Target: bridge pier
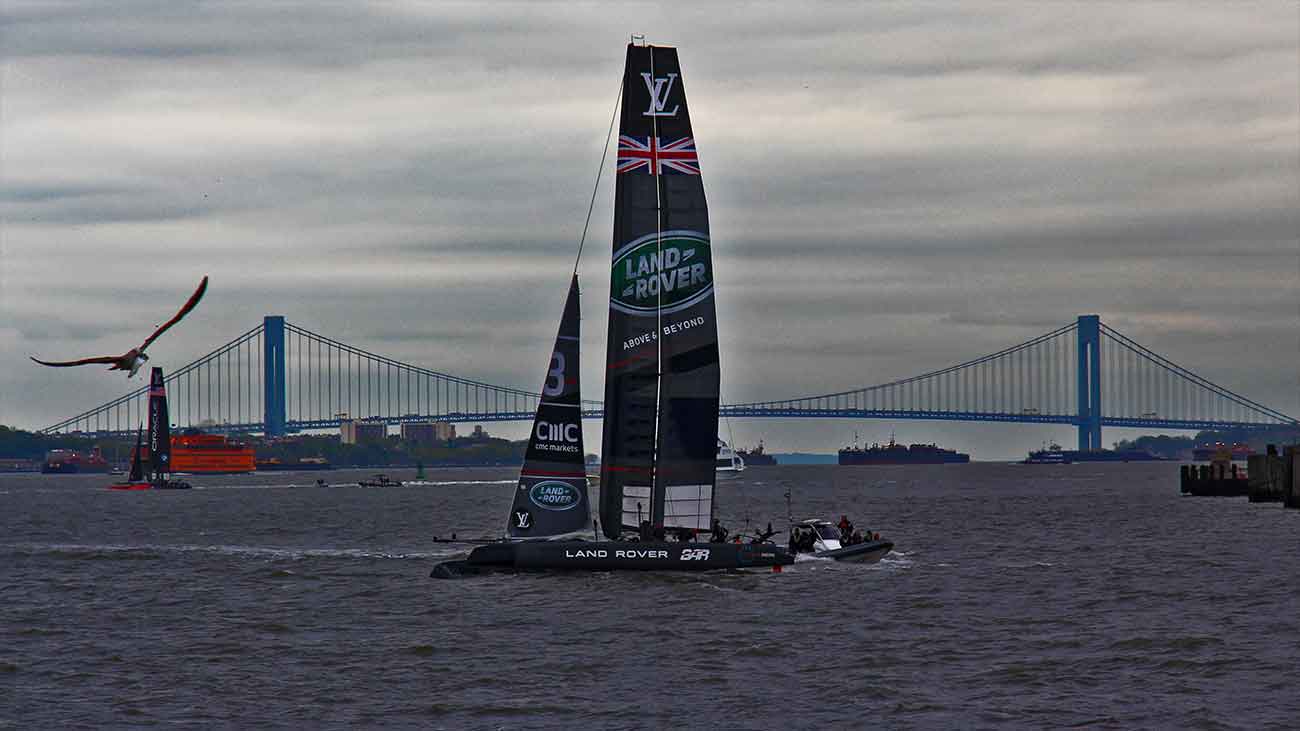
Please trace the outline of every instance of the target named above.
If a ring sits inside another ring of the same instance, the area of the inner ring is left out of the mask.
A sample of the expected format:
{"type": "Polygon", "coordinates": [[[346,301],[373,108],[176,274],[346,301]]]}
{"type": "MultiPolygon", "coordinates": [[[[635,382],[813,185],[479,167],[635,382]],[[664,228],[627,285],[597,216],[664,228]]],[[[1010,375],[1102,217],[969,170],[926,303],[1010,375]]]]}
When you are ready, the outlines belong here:
{"type": "Polygon", "coordinates": [[[1078,360],[1077,405],[1078,449],[1082,451],[1102,449],[1101,434],[1101,398],[1100,319],[1098,315],[1080,315],[1077,320],[1077,354],[1078,360]]]}
{"type": "Polygon", "coordinates": [[[276,437],[285,435],[286,418],[285,349],[285,320],[283,316],[268,316],[264,317],[263,335],[264,397],[264,434],[269,437],[276,437]]]}

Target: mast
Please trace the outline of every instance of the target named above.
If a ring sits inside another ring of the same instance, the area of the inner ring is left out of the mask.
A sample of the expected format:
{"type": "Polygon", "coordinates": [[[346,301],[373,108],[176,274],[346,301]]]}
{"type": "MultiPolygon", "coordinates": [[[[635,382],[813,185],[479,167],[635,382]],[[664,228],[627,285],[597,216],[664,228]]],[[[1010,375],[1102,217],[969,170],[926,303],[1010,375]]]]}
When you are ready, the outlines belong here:
{"type": "Polygon", "coordinates": [[[149,393],[148,432],[150,456],[151,482],[160,483],[165,480],[165,475],[170,472],[170,434],[168,408],[162,367],[152,367],[149,393]]]}
{"type": "Polygon", "coordinates": [[[586,531],[590,517],[581,419],[582,415],[579,376],[580,309],[578,279],[574,273],[546,375],[507,525],[507,535],[515,540],[545,539],[586,531]]]}
{"type": "Polygon", "coordinates": [[[604,534],[613,539],[645,522],[667,528],[708,529],[713,512],[719,385],[717,334],[707,209],[676,48],[628,45],[617,165],[602,463],[601,511],[604,534]]]}

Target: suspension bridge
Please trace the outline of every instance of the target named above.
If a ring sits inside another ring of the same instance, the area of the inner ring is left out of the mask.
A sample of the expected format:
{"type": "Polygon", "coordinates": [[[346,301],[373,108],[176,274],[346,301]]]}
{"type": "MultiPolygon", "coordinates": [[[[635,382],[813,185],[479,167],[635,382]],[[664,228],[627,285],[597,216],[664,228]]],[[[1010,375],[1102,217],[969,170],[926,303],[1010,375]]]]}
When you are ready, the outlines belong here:
{"type": "MultiPolygon", "coordinates": [[[[781,400],[722,405],[722,415],[734,418],[817,418],[902,419],[1066,424],[1077,426],[1079,450],[1102,448],[1102,426],[1159,430],[1260,429],[1297,425],[1298,420],[1207,380],[1103,324],[1098,315],[1085,315],[1050,332],[983,357],[910,377],[851,390],[781,400]]],[[[486,383],[402,362],[322,336],[285,321],[283,316],[266,316],[261,324],[166,376],[172,420],[179,426],[278,436],[294,432],[337,428],[347,419],[398,424],[430,421],[477,422],[531,420],[539,399],[536,391],[486,383]]],[[[130,436],[147,411],[147,384],[116,399],[46,427],[44,433],[83,433],[99,436],[130,436]]],[[[603,410],[599,401],[583,401],[585,418],[602,418],[603,410]]]]}

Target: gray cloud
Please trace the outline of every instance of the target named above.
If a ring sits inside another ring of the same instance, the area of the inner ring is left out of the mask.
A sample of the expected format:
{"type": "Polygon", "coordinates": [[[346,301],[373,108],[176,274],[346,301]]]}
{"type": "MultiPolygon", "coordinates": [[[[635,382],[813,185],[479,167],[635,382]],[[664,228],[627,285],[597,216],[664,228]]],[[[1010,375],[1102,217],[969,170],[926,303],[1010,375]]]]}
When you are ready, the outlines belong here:
{"type": "MultiPolygon", "coordinates": [[[[711,207],[728,401],[791,396],[867,385],[962,361],[1027,339],[1088,312],[1180,363],[1283,411],[1300,412],[1293,356],[1300,327],[1300,131],[1295,7],[1289,3],[1253,4],[1249,12],[1203,4],[1103,4],[818,7],[653,5],[224,5],[150,2],[59,4],[15,2],[0,13],[0,374],[0,422],[35,427],[119,395],[124,385],[99,373],[43,372],[26,367],[29,351],[119,350],[169,312],[203,272],[214,278],[204,305],[156,346],[155,357],[175,367],[244,332],[270,313],[357,346],[468,377],[531,389],[554,328],[606,130],[628,31],[680,46],[711,207]]],[[[599,194],[583,263],[587,395],[600,393],[610,216],[609,176],[599,194]]],[[[828,447],[844,439],[844,426],[804,423],[773,428],[768,447],[828,447]]],[[[936,435],[980,441],[961,425],[925,425],[936,435]]],[[[1040,440],[1014,430],[985,444],[1040,440]]],[[[759,424],[742,426],[744,440],[764,433],[759,424]]]]}

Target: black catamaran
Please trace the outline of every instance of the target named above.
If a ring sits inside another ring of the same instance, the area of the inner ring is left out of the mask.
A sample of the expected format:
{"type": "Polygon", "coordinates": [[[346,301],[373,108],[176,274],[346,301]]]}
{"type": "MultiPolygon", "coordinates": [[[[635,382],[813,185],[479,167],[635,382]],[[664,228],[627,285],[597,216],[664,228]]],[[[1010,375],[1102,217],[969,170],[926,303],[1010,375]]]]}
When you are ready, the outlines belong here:
{"type": "Polygon", "coordinates": [[[694,540],[713,523],[720,374],[707,208],[676,48],[628,44],[618,144],[599,522],[606,541],[572,540],[586,527],[589,514],[583,460],[578,362],[579,317],[576,273],[573,279],[508,524],[507,540],[475,548],[466,559],[438,564],[431,574],[443,579],[501,569],[652,570],[701,570],[785,565],[794,562],[787,550],[769,543],[704,543],[694,540]]]}

